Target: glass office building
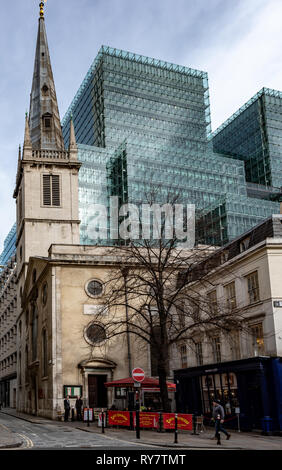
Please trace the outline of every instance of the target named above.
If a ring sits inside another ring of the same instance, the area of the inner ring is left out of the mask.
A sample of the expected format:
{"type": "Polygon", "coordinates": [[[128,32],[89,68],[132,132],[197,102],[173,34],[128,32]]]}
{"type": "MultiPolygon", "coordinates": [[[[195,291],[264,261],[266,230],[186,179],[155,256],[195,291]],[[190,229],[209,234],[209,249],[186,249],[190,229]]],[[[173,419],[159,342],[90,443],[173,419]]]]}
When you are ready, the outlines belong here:
{"type": "Polygon", "coordinates": [[[15,255],[16,251],[16,223],[15,223],[8,234],[4,241],[4,248],[0,256],[0,266],[6,266],[10,259],[15,255]]]}
{"type": "Polygon", "coordinates": [[[239,235],[273,213],[279,212],[279,202],[264,194],[262,198],[257,196],[257,180],[250,196],[247,181],[245,160],[231,155],[224,147],[217,150],[213,148],[214,140],[210,141],[211,129],[208,80],[207,73],[135,54],[102,46],[62,121],[65,144],[69,142],[69,124],[72,116],[79,150],[79,158],[83,164],[79,176],[79,197],[81,225],[81,243],[91,243],[88,230],[93,214],[92,204],[99,203],[109,207],[109,196],[118,196],[120,202],[142,203],[153,188],[157,189],[158,203],[165,203],[168,193],[179,194],[179,202],[195,205],[199,225],[197,231],[199,240],[222,244],[239,235]]]}
{"type": "Polygon", "coordinates": [[[244,162],[247,182],[266,186],[274,189],[282,187],[282,92],[266,88],[263,88],[213,133],[212,138],[213,149],[217,152],[221,152],[244,162]]]}

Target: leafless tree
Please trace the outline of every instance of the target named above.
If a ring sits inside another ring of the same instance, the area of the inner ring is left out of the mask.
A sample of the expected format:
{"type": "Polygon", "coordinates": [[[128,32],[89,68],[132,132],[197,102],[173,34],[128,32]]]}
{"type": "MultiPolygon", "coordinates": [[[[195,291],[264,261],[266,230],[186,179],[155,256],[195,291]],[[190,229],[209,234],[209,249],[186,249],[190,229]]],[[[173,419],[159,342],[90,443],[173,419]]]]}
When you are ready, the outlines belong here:
{"type": "Polygon", "coordinates": [[[98,317],[103,323],[108,340],[118,336],[139,338],[144,344],[149,344],[157,365],[162,405],[164,410],[170,411],[170,404],[166,382],[168,378],[170,350],[172,345],[187,342],[193,343],[195,336],[199,331],[203,332],[213,330],[230,332],[240,327],[242,318],[239,313],[235,314],[233,309],[225,303],[221,305],[202,293],[211,289],[213,285],[210,280],[210,272],[221,264],[221,255],[214,247],[202,246],[196,246],[192,249],[179,248],[179,240],[174,236],[168,240],[162,236],[156,240],[131,240],[125,244],[117,245],[110,250],[115,267],[109,270],[109,276],[105,284],[105,291],[103,299],[103,307],[98,317]]]}

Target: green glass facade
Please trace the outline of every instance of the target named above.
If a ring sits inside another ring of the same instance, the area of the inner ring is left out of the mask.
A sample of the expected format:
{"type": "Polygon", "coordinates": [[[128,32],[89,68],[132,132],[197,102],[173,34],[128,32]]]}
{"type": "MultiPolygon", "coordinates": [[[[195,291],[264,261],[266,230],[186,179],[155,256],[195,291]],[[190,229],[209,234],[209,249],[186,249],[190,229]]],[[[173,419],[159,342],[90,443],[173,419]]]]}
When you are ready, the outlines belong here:
{"type": "Polygon", "coordinates": [[[195,204],[200,226],[205,227],[203,231],[199,228],[200,241],[210,240],[215,243],[224,243],[240,234],[273,213],[279,212],[279,203],[266,200],[258,200],[248,197],[244,160],[230,155],[225,151],[215,152],[209,138],[211,131],[208,78],[207,73],[107,47],[103,45],[62,121],[65,144],[68,145],[71,115],[73,120],[79,149],[79,158],[83,164],[79,176],[79,197],[81,225],[81,243],[92,243],[86,231],[92,217],[91,204],[97,203],[109,206],[109,196],[118,196],[120,203],[131,202],[136,204],[147,202],[146,194],[154,188],[158,188],[159,203],[165,202],[168,193],[179,194],[182,204],[195,204]]]}
{"type": "Polygon", "coordinates": [[[16,228],[16,224],[14,224],[8,234],[4,241],[4,248],[1,254],[0,255],[0,271],[2,270],[1,266],[5,266],[15,254],[16,252],[16,235],[17,237],[16,228]]]}
{"type": "Polygon", "coordinates": [[[282,188],[282,93],[278,91],[265,88],[263,88],[241,108],[215,131],[212,136],[212,141],[214,150],[228,155],[233,158],[239,159],[244,161],[246,173],[246,180],[251,183],[259,184],[270,187],[278,188],[282,188]]]}

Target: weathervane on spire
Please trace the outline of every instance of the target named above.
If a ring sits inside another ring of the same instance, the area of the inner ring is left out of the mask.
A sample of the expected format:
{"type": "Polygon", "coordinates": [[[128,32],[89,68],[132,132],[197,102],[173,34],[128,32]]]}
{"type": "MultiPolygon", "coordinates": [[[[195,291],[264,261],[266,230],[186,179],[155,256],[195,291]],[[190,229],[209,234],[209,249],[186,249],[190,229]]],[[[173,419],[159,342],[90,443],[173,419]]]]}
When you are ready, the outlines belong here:
{"type": "Polygon", "coordinates": [[[44,19],[44,4],[45,4],[47,0],[43,0],[45,1],[41,1],[39,5],[40,9],[40,18],[44,19]]]}

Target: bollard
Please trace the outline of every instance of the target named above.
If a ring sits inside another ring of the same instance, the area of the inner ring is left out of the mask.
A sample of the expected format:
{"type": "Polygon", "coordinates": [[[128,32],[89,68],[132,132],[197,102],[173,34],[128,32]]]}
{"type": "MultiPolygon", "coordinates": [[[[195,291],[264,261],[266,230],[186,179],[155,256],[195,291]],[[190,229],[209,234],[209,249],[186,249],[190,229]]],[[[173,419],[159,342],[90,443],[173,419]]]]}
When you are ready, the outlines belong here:
{"type": "Polygon", "coordinates": [[[196,414],[193,414],[193,433],[191,434],[195,435],[199,435],[199,433],[196,433],[196,414]]]}
{"type": "Polygon", "coordinates": [[[74,417],[74,408],[72,408],[71,413],[71,421],[73,422],[75,420],[74,417]]]}
{"type": "Polygon", "coordinates": [[[178,442],[178,415],[179,414],[175,413],[175,436],[174,443],[177,444],[178,442]]]}
{"type": "Polygon", "coordinates": [[[104,412],[102,408],[102,433],[104,434],[105,433],[104,426],[104,412]]]}
{"type": "Polygon", "coordinates": [[[162,414],[160,411],[159,416],[159,421],[157,429],[157,432],[161,432],[162,426],[162,414]]]}
{"type": "Polygon", "coordinates": [[[90,426],[89,415],[89,409],[87,409],[87,426],[89,427],[90,426]]]}

